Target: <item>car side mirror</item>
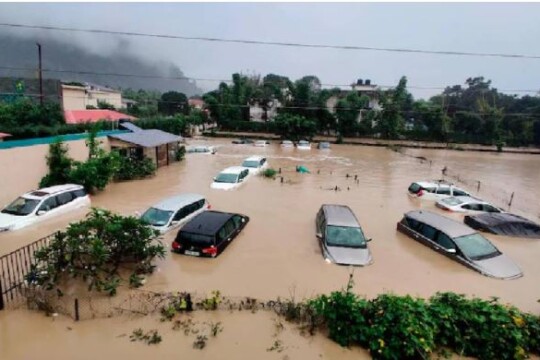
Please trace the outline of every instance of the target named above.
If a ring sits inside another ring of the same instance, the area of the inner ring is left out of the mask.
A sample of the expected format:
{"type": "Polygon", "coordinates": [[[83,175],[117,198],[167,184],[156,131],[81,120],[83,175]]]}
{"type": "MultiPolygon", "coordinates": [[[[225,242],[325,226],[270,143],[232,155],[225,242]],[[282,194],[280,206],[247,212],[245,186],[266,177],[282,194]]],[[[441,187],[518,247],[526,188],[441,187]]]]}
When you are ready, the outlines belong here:
{"type": "Polygon", "coordinates": [[[366,242],[371,242],[372,240],[372,238],[368,238],[367,240],[366,238],[366,242]]]}
{"type": "Polygon", "coordinates": [[[215,177],[214,176],[213,181],[216,181],[217,177],[215,177]]]}
{"type": "Polygon", "coordinates": [[[36,214],[38,216],[40,216],[45,214],[48,212],[45,210],[38,210],[36,214]]]}
{"type": "Polygon", "coordinates": [[[316,233],[316,237],[319,239],[322,239],[323,235],[322,237],[322,233],[316,233]]]}

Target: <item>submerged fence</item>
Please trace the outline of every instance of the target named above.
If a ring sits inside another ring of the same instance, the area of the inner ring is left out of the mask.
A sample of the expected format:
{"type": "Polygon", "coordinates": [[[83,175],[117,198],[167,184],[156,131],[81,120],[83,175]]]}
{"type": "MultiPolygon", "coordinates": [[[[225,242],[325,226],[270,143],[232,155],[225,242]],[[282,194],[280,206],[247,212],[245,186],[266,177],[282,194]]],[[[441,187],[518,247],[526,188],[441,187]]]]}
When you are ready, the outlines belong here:
{"type": "Polygon", "coordinates": [[[14,304],[24,299],[23,292],[22,293],[25,277],[36,263],[34,252],[46,246],[49,242],[56,234],[52,234],[0,257],[0,311],[10,304],[14,304]]]}

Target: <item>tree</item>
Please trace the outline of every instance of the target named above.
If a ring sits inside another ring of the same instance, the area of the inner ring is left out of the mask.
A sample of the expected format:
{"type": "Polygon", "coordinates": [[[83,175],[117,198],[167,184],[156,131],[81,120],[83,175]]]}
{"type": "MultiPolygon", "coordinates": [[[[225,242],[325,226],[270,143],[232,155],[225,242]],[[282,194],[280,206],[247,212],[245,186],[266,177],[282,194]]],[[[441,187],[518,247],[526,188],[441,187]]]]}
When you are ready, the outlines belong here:
{"type": "Polygon", "coordinates": [[[70,173],[73,161],[68,155],[68,147],[62,142],[61,138],[57,138],[49,147],[49,152],[46,158],[47,164],[49,171],[41,180],[39,184],[40,188],[69,183],[70,181],[70,173]]]}
{"type": "Polygon", "coordinates": [[[316,126],[315,121],[306,118],[298,115],[283,113],[276,116],[275,120],[276,134],[280,135],[283,139],[299,140],[303,138],[311,138],[315,134],[316,130],[316,126]]]}
{"type": "Polygon", "coordinates": [[[407,78],[402,76],[396,88],[385,93],[381,94],[381,104],[383,109],[380,120],[378,121],[377,128],[382,137],[394,139],[398,137],[402,131],[404,126],[404,120],[402,114],[403,112],[410,104],[412,97],[407,91],[406,87],[407,83],[407,78]]]}
{"type": "Polygon", "coordinates": [[[122,280],[119,269],[122,267],[131,271],[129,282],[132,287],[142,286],[141,275],[152,273],[154,269],[153,259],[165,257],[165,249],[161,242],[156,241],[157,232],[148,225],[138,218],[121,216],[102,209],[93,209],[86,219],[69,225],[67,229],[56,234],[47,246],[35,252],[37,266],[33,266],[26,278],[30,286],[39,286],[47,290],[55,290],[60,294],[65,290],[64,286],[70,286],[69,280],[80,278],[88,287],[88,291],[105,291],[111,296],[116,294],[116,290],[122,280]]]}
{"type": "Polygon", "coordinates": [[[160,99],[158,103],[158,112],[165,115],[170,116],[181,113],[187,114],[189,109],[187,96],[182,93],[174,91],[170,91],[163,94],[160,99]]]}

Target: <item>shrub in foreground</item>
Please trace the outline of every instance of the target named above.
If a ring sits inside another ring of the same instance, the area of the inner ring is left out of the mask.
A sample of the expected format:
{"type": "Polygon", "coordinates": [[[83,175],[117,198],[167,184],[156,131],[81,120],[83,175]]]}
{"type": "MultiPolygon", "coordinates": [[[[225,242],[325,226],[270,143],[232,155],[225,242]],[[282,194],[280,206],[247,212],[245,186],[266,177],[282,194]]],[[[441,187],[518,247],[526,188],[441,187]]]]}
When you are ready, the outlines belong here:
{"type": "Polygon", "coordinates": [[[263,177],[268,178],[274,178],[277,174],[277,170],[276,170],[272,168],[266,168],[261,174],[263,177]]]}

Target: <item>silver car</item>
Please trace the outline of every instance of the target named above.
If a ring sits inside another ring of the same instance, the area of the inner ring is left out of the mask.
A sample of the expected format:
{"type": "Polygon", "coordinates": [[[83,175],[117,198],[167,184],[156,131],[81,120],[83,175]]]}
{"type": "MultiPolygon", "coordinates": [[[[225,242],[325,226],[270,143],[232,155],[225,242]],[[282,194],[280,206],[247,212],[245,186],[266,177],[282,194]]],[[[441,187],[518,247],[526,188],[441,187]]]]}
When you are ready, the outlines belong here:
{"type": "Polygon", "coordinates": [[[316,218],[316,235],[319,240],[324,258],[327,262],[348,265],[364,266],[372,263],[372,255],[366,243],[372,239],[366,239],[358,221],[351,209],[347,206],[343,205],[330,205],[326,204],[321,206],[316,218]]]}
{"type": "Polygon", "coordinates": [[[153,228],[163,234],[174,228],[179,227],[198,214],[210,208],[208,201],[201,195],[197,194],[183,194],[165,199],[151,207],[142,214],[141,218],[153,228]]]}
{"type": "Polygon", "coordinates": [[[500,252],[492,243],[472,228],[456,221],[429,211],[417,210],[406,213],[397,226],[398,230],[427,246],[487,276],[503,279],[514,279],[523,276],[521,269],[508,257],[500,252]]]}

